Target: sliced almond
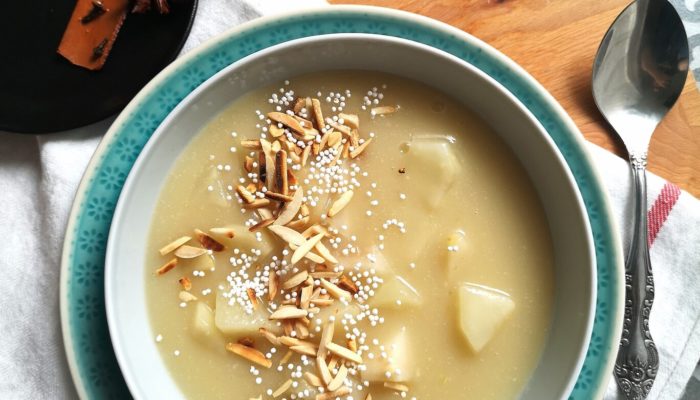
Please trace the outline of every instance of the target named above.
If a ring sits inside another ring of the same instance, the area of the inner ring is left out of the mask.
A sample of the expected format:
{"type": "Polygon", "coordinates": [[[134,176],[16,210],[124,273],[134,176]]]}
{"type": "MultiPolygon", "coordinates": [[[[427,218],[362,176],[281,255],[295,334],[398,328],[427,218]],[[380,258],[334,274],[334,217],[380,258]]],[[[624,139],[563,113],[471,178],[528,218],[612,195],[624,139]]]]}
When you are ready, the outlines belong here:
{"type": "Polygon", "coordinates": [[[323,357],[319,355],[316,359],[317,368],[319,372],[320,376],[326,386],[328,384],[332,381],[332,376],[324,357],[323,357]]]}
{"type": "Polygon", "coordinates": [[[305,346],[310,347],[316,349],[318,346],[312,342],[301,340],[295,337],[287,336],[280,336],[279,339],[280,343],[281,343],[289,347],[296,346],[305,346]]]}
{"type": "Polygon", "coordinates": [[[300,306],[303,309],[308,309],[310,304],[311,296],[313,292],[313,286],[305,286],[301,289],[300,306]]]}
{"type": "Polygon", "coordinates": [[[323,278],[326,279],[333,279],[338,278],[340,277],[342,273],[341,272],[329,271],[320,271],[316,272],[312,272],[310,275],[315,279],[323,278]]]}
{"type": "Polygon", "coordinates": [[[255,290],[252,288],[247,288],[246,291],[248,297],[254,307],[257,307],[258,303],[257,296],[255,290]]]}
{"type": "Polygon", "coordinates": [[[195,258],[207,253],[207,249],[187,245],[183,245],[176,250],[174,254],[177,257],[183,259],[188,259],[195,258]]]}
{"type": "Polygon", "coordinates": [[[407,392],[409,391],[409,387],[407,385],[395,382],[384,382],[383,386],[387,388],[401,392],[407,392]]]}
{"type": "Polygon", "coordinates": [[[321,104],[319,100],[315,98],[311,99],[311,100],[313,111],[315,121],[319,130],[323,128],[325,125],[321,107],[321,104]]]}
{"type": "Polygon", "coordinates": [[[322,239],[324,235],[320,233],[307,240],[298,247],[294,252],[292,256],[291,261],[292,265],[293,265],[300,261],[306,254],[310,252],[313,247],[322,239]]]}
{"type": "Polygon", "coordinates": [[[300,214],[304,217],[306,217],[310,215],[310,211],[309,207],[306,204],[302,204],[300,208],[300,214]]]}
{"type": "Polygon", "coordinates": [[[293,245],[300,246],[306,242],[306,238],[305,238],[298,232],[285,226],[277,225],[272,225],[267,228],[274,233],[286,242],[293,245]]]}
{"type": "Polygon", "coordinates": [[[264,327],[260,327],[262,328],[259,328],[259,333],[266,339],[274,346],[279,346],[280,344],[279,340],[276,335],[275,335],[264,327]]]}
{"type": "Polygon", "coordinates": [[[256,139],[243,139],[245,140],[241,140],[241,146],[244,148],[254,150],[260,150],[261,148],[261,144],[260,140],[256,139]]]}
{"type": "Polygon", "coordinates": [[[243,208],[248,209],[257,209],[266,207],[270,206],[271,202],[269,199],[258,198],[256,200],[249,204],[245,204],[244,203],[243,208]]]}
{"type": "Polygon", "coordinates": [[[301,207],[303,199],[303,188],[298,187],[296,191],[292,197],[292,201],[285,203],[282,209],[274,223],[276,225],[285,225],[293,220],[299,211],[301,207]]]}
{"type": "Polygon", "coordinates": [[[316,375],[308,371],[304,373],[304,377],[307,383],[311,386],[317,387],[321,387],[325,386],[321,379],[316,375]]]}
{"type": "Polygon", "coordinates": [[[343,385],[344,381],[347,377],[348,371],[347,367],[343,364],[341,364],[337,374],[327,386],[328,390],[335,391],[339,389],[343,385]]]}
{"type": "Polygon", "coordinates": [[[328,321],[324,325],[318,351],[319,356],[325,357],[327,354],[327,347],[326,349],[327,344],[332,342],[334,333],[334,329],[335,325],[334,322],[328,321]]]}
{"type": "Polygon", "coordinates": [[[323,243],[320,242],[316,244],[315,248],[320,256],[324,258],[328,263],[333,264],[338,264],[338,260],[331,254],[329,250],[323,243]]]}
{"type": "Polygon", "coordinates": [[[320,280],[322,288],[325,288],[328,293],[333,297],[337,299],[345,299],[350,300],[352,297],[351,293],[347,291],[342,289],[333,283],[332,283],[325,279],[321,278],[320,280]]]}
{"type": "Polygon", "coordinates": [[[301,160],[300,160],[302,165],[305,166],[309,157],[312,147],[307,145],[304,149],[302,153],[301,160]]]}
{"type": "Polygon", "coordinates": [[[341,195],[331,206],[327,214],[330,218],[336,215],[351,201],[354,193],[352,190],[348,190],[341,195]]]}
{"type": "Polygon", "coordinates": [[[315,400],[331,400],[345,396],[351,393],[349,388],[346,386],[344,386],[339,389],[335,391],[322,393],[316,395],[315,400]]]}
{"type": "Polygon", "coordinates": [[[359,129],[359,116],[355,114],[351,114],[339,113],[338,116],[341,119],[343,119],[343,124],[353,129],[359,129]]]}
{"type": "Polygon", "coordinates": [[[307,315],[307,311],[297,308],[293,306],[283,306],[271,314],[269,317],[270,320],[275,320],[292,319],[304,317],[307,315]]]}
{"type": "Polygon", "coordinates": [[[306,346],[293,346],[289,349],[295,352],[300,354],[305,355],[312,357],[316,356],[316,350],[313,348],[306,346]]]}
{"type": "Polygon", "coordinates": [[[235,231],[231,228],[221,227],[223,228],[213,228],[209,229],[209,232],[214,235],[231,239],[235,237],[235,231]]]}
{"type": "Polygon", "coordinates": [[[372,138],[369,138],[357,147],[352,151],[350,152],[350,156],[353,160],[354,159],[360,155],[366,148],[372,140],[372,138]]]}
{"type": "Polygon", "coordinates": [[[248,156],[245,156],[244,167],[245,171],[249,173],[253,172],[253,165],[254,161],[252,157],[248,156]]]}
{"type": "Polygon", "coordinates": [[[295,101],[293,108],[294,114],[298,114],[305,108],[306,104],[306,99],[301,97],[298,97],[295,101]]]}
{"type": "Polygon", "coordinates": [[[187,277],[183,277],[178,280],[178,281],[183,289],[187,291],[191,290],[192,286],[192,284],[189,278],[187,277]]]}
{"type": "Polygon", "coordinates": [[[215,252],[219,252],[224,250],[225,246],[210,236],[206,233],[198,229],[194,229],[195,235],[200,244],[206,249],[211,250],[215,252]]]}
{"type": "Polygon", "coordinates": [[[342,134],[338,131],[333,130],[325,136],[328,136],[327,145],[329,147],[336,147],[337,144],[341,143],[342,138],[342,134]]]}
{"type": "Polygon", "coordinates": [[[290,349],[283,357],[280,361],[280,364],[278,365],[283,365],[287,363],[291,358],[294,354],[290,349]]]}
{"type": "Polygon", "coordinates": [[[350,151],[349,150],[351,144],[349,141],[345,141],[347,142],[343,143],[343,147],[341,152],[342,158],[348,158],[349,156],[350,151]]]}
{"type": "Polygon", "coordinates": [[[267,181],[267,166],[266,157],[264,152],[259,152],[258,155],[258,174],[259,180],[261,184],[266,185],[267,181]]]}
{"type": "Polygon", "coordinates": [[[358,348],[357,347],[357,343],[354,338],[353,340],[352,338],[347,340],[347,348],[354,352],[357,352],[358,348]]]}
{"type": "Polygon", "coordinates": [[[308,277],[309,276],[307,271],[302,271],[293,276],[283,283],[283,289],[287,290],[295,287],[299,285],[305,281],[308,277]]]}
{"type": "Polygon", "coordinates": [[[275,141],[271,142],[271,153],[274,155],[279,151],[281,150],[281,146],[282,146],[279,140],[273,140],[275,141]]]}
{"type": "Polygon", "coordinates": [[[359,290],[359,289],[355,283],[347,275],[342,275],[339,279],[337,286],[353,294],[356,294],[359,290]]]}
{"type": "Polygon", "coordinates": [[[264,354],[257,350],[247,346],[237,343],[228,343],[226,346],[226,350],[242,357],[250,361],[266,368],[270,368],[272,364],[271,360],[267,359],[264,354]]]}
{"type": "Polygon", "coordinates": [[[335,121],[334,121],[330,118],[326,118],[326,123],[341,133],[349,138],[352,134],[352,130],[350,127],[339,124],[335,121]]]}
{"type": "Polygon", "coordinates": [[[307,216],[300,219],[297,219],[287,224],[287,226],[291,228],[296,230],[300,230],[306,227],[310,221],[310,218],[307,216]]]}
{"type": "Polygon", "coordinates": [[[289,128],[294,131],[298,133],[304,134],[305,130],[301,123],[293,117],[285,113],[279,112],[271,112],[267,114],[267,117],[276,122],[281,123],[289,128]]]}
{"type": "Polygon", "coordinates": [[[175,250],[179,247],[183,245],[190,240],[191,240],[191,236],[183,236],[179,238],[178,238],[164,246],[159,250],[160,255],[163,256],[175,250]]]}
{"type": "Polygon", "coordinates": [[[275,272],[271,272],[268,283],[268,297],[270,301],[274,300],[277,294],[279,286],[279,278],[275,272]]]}
{"type": "Polygon", "coordinates": [[[197,297],[190,293],[191,292],[186,291],[182,290],[184,291],[180,291],[178,297],[182,302],[188,302],[192,301],[197,300],[197,297]]]}
{"type": "Polygon", "coordinates": [[[332,371],[336,368],[338,361],[342,360],[341,359],[340,357],[333,355],[330,359],[328,363],[328,366],[331,371],[332,371]]]}
{"type": "Polygon", "coordinates": [[[359,146],[359,134],[357,130],[353,128],[350,139],[351,141],[351,145],[355,148],[359,146]]]}
{"type": "Polygon", "coordinates": [[[270,133],[272,137],[276,138],[283,137],[284,133],[284,129],[279,127],[275,124],[271,124],[268,128],[268,132],[270,133]]]}
{"type": "Polygon", "coordinates": [[[275,180],[276,190],[280,193],[284,195],[288,195],[289,193],[288,181],[287,166],[287,152],[284,150],[280,150],[276,152],[275,157],[276,166],[275,171],[275,180]]]}
{"type": "MultiPolygon", "coordinates": [[[[297,321],[296,324],[297,337],[301,338],[299,339],[304,339],[308,338],[310,333],[307,327],[307,325],[310,321],[306,318],[302,318],[297,321]]],[[[315,356],[316,354],[315,348],[312,354],[306,354],[308,355],[315,356]]]]}
{"type": "Polygon", "coordinates": [[[274,391],[272,395],[275,399],[276,398],[280,396],[286,392],[291,387],[293,383],[291,379],[286,380],[281,386],[274,391]]]}
{"type": "Polygon", "coordinates": [[[290,202],[294,199],[291,196],[269,190],[267,190],[264,194],[266,198],[276,201],[283,202],[290,202]]]}
{"type": "MultiPolygon", "coordinates": [[[[316,299],[312,299],[311,302],[315,305],[319,307],[326,307],[331,305],[335,302],[334,301],[333,299],[322,299],[318,298],[316,299]]],[[[312,312],[310,308],[309,310],[311,312],[312,312]]]]}
{"type": "Polygon", "coordinates": [[[396,112],[397,110],[395,107],[391,106],[379,106],[381,107],[376,107],[371,109],[371,114],[372,116],[390,114],[396,112]]]}
{"type": "Polygon", "coordinates": [[[274,154],[272,150],[272,144],[268,141],[264,139],[260,139],[262,151],[265,157],[265,161],[266,187],[269,189],[273,189],[273,185],[275,173],[275,165],[274,154]]]}
{"type": "Polygon", "coordinates": [[[168,272],[174,268],[177,264],[178,263],[178,259],[177,258],[173,258],[156,270],[156,275],[160,276],[168,272]]]}
{"type": "Polygon", "coordinates": [[[296,177],[292,172],[291,169],[288,169],[288,182],[290,186],[294,186],[298,188],[295,190],[299,190],[298,183],[298,181],[296,177]]]}
{"type": "Polygon", "coordinates": [[[363,362],[361,356],[354,352],[342,346],[336,344],[332,342],[326,344],[326,348],[332,353],[349,361],[354,362],[358,364],[362,364],[363,362]]]}
{"type": "Polygon", "coordinates": [[[259,221],[259,222],[252,226],[247,229],[251,232],[254,232],[263,228],[267,227],[272,224],[274,223],[275,219],[274,218],[270,218],[268,219],[259,221]]]}
{"type": "Polygon", "coordinates": [[[241,198],[243,200],[248,204],[252,203],[256,200],[256,196],[252,193],[245,187],[242,185],[237,185],[236,190],[237,193],[241,198]]]}

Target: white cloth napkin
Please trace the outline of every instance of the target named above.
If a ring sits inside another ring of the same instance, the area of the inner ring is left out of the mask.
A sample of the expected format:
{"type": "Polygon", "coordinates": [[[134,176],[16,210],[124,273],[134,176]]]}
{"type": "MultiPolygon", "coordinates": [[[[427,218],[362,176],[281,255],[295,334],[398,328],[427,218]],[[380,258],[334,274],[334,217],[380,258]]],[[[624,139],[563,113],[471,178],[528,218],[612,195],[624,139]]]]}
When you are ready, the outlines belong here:
{"type": "MultiPolygon", "coordinates": [[[[0,326],[1,341],[0,354],[0,399],[69,399],[77,398],[65,359],[60,328],[58,288],[61,250],[66,222],[75,191],[89,159],[102,136],[112,120],[71,131],[45,136],[29,136],[0,132],[0,236],[5,241],[0,259],[0,304],[3,310],[0,326]]],[[[652,249],[657,287],[657,295],[651,325],[662,356],[661,370],[653,390],[653,399],[675,399],[679,397],[700,356],[700,327],[696,326],[700,308],[700,292],[696,289],[700,280],[700,247],[700,202],[683,192],[660,231],[652,249]]],[[[325,3],[321,0],[287,1],[261,0],[201,0],[192,32],[182,52],[186,52],[200,43],[232,26],[261,15],[292,8],[325,3]]],[[[591,152],[604,174],[621,227],[628,218],[621,212],[627,208],[629,183],[626,166],[623,161],[591,144],[591,152]]],[[[650,177],[650,206],[665,183],[659,178],[650,177]]]]}

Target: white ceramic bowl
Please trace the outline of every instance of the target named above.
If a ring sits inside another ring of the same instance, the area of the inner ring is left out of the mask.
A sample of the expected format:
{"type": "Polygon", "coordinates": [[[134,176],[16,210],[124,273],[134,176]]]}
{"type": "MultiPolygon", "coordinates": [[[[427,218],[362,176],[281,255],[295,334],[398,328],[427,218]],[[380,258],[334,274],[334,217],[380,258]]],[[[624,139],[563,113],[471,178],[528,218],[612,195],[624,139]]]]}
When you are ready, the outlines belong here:
{"type": "Polygon", "coordinates": [[[576,184],[558,149],[534,117],[507,91],[494,80],[472,66],[452,56],[430,47],[406,40],[368,34],[335,34],[296,40],[263,50],[229,66],[196,89],[163,122],[140,155],[126,182],[116,209],[110,233],[106,259],[105,289],[108,321],[115,352],[125,379],[134,397],[138,399],[178,399],[184,397],[167,371],[154,342],[146,307],[143,267],[151,219],[160,190],[178,154],[182,152],[195,134],[228,105],[242,94],[258,87],[310,72],[337,69],[358,69],[384,71],[423,82],[457,99],[481,116],[512,149],[523,165],[539,194],[547,215],[555,252],[556,293],[551,332],[538,367],[521,395],[522,399],[546,399],[565,398],[571,390],[581,367],[588,344],[595,307],[595,258],[588,219],[576,184]]]}

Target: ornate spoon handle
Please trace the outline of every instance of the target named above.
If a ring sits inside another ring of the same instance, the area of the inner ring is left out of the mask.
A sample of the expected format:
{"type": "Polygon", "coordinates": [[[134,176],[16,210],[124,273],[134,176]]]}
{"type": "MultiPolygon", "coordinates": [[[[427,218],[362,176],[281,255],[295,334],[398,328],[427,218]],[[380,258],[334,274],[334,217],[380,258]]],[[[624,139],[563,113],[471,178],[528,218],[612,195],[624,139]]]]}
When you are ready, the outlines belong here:
{"type": "Polygon", "coordinates": [[[659,366],[658,352],[649,330],[649,318],[654,296],[654,285],[648,245],[646,194],[646,153],[639,155],[631,154],[630,159],[634,181],[634,220],[633,235],[629,254],[626,263],[625,302],[624,325],[618,354],[614,370],[614,375],[620,389],[624,392],[627,399],[642,400],[646,398],[654,382],[659,366]]]}

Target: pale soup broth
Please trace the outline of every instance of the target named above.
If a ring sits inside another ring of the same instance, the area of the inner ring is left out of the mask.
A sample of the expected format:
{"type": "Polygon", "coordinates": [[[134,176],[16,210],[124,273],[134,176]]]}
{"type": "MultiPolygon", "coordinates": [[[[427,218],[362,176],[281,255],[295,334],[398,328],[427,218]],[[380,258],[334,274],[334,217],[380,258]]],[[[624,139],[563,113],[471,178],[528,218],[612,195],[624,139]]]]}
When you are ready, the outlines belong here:
{"type": "Polygon", "coordinates": [[[398,398],[435,399],[499,399],[516,397],[534,370],[548,334],[553,298],[553,254],[546,218],[534,188],[512,152],[480,118],[445,95],[416,82],[390,75],[364,71],[342,71],[303,76],[246,94],[233,103],[199,132],[179,157],[162,191],[153,219],[145,270],[148,305],[155,344],[185,396],[194,399],[304,398],[381,399],[398,398]],[[192,237],[184,246],[162,256],[158,249],[183,236],[192,237]],[[297,109],[297,118],[267,113],[297,109]],[[269,223],[290,214],[293,218],[286,226],[269,223]],[[266,177],[266,189],[262,189],[261,160],[266,177]],[[317,120],[319,104],[325,120],[317,120]]]}

